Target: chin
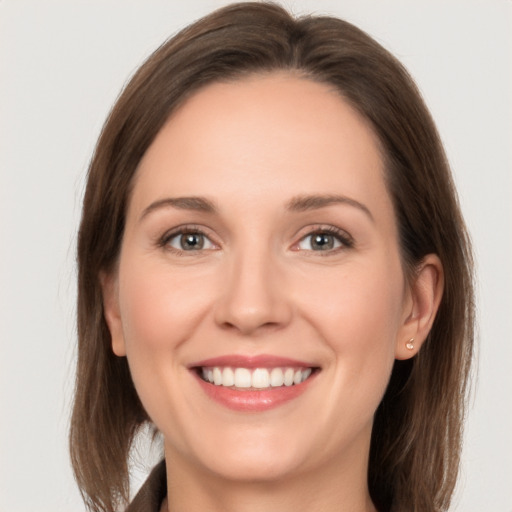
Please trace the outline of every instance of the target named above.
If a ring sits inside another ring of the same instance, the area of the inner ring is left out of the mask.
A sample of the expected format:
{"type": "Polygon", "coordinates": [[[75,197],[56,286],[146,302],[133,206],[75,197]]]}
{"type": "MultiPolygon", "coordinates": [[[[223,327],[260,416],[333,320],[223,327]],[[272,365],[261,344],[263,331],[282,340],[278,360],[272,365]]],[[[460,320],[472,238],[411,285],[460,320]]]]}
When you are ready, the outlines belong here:
{"type": "Polygon", "coordinates": [[[274,436],[269,432],[267,435],[256,436],[247,434],[244,439],[236,440],[230,442],[218,440],[208,439],[199,452],[195,454],[196,464],[201,465],[206,472],[227,480],[242,482],[275,482],[286,478],[296,473],[299,468],[303,468],[306,458],[303,450],[298,449],[297,443],[284,443],[281,436],[274,436]]]}
{"type": "Polygon", "coordinates": [[[241,483],[276,483],[297,474],[298,465],[290,461],[284,461],[279,457],[260,457],[250,459],[246,458],[243,460],[238,457],[233,460],[231,457],[227,459],[208,466],[207,469],[218,477],[228,480],[241,483]]]}

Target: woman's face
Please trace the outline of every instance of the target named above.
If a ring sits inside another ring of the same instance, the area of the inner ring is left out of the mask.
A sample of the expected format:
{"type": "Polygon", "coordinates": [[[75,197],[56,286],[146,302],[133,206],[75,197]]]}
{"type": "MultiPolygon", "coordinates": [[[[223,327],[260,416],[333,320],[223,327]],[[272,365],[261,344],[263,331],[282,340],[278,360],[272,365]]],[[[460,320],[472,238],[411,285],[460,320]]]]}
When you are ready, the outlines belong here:
{"type": "Polygon", "coordinates": [[[385,391],[395,357],[401,357],[409,335],[412,303],[401,265],[395,219],[376,138],[366,121],[326,85],[284,74],[275,74],[207,86],[188,100],[163,127],[139,165],[129,206],[117,274],[104,279],[106,311],[115,354],[127,357],[137,391],[149,415],[165,437],[166,455],[176,464],[233,479],[274,479],[316,473],[335,466],[365,473],[373,415],[385,391]]]}

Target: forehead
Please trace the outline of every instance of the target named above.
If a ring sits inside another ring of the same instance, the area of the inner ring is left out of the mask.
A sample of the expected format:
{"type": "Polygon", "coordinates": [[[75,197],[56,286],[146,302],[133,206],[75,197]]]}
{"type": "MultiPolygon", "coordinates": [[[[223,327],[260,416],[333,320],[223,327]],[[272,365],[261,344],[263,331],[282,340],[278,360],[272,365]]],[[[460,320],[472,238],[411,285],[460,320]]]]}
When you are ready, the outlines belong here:
{"type": "Polygon", "coordinates": [[[278,191],[285,201],[288,196],[312,193],[342,193],[373,202],[386,193],[383,176],[383,166],[378,140],[368,122],[329,85],[284,73],[257,75],[237,81],[211,84],[194,94],[174,113],[161,130],[144,156],[138,168],[132,200],[134,208],[144,208],[144,203],[164,195],[220,195],[219,199],[233,201],[236,196],[243,201],[260,200],[263,194],[268,199],[278,191]]]}

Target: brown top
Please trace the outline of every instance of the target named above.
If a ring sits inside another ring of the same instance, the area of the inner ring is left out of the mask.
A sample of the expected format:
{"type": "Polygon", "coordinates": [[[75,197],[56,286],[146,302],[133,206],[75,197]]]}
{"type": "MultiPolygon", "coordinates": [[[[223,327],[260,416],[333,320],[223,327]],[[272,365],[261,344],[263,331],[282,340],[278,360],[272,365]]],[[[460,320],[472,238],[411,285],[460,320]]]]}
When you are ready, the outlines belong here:
{"type": "Polygon", "coordinates": [[[153,468],[149,476],[133,500],[128,507],[125,512],[159,512],[161,508],[162,503],[165,498],[167,493],[166,472],[165,460],[163,460],[153,468]]]}

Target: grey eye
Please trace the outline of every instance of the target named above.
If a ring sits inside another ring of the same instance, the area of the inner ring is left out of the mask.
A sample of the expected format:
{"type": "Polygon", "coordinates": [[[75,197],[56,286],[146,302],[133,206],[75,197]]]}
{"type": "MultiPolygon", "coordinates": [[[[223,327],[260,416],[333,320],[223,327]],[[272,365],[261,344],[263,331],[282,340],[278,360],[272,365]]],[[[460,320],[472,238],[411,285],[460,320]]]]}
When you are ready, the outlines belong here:
{"type": "Polygon", "coordinates": [[[190,232],[186,233],[181,233],[176,235],[169,239],[168,245],[175,249],[186,251],[195,251],[214,248],[213,244],[204,234],[197,232],[190,232]]]}
{"type": "Polygon", "coordinates": [[[342,242],[340,241],[338,237],[332,234],[328,233],[317,232],[312,234],[308,235],[301,240],[298,245],[299,249],[303,250],[314,251],[326,251],[330,250],[335,249],[342,246],[342,242]]]}

